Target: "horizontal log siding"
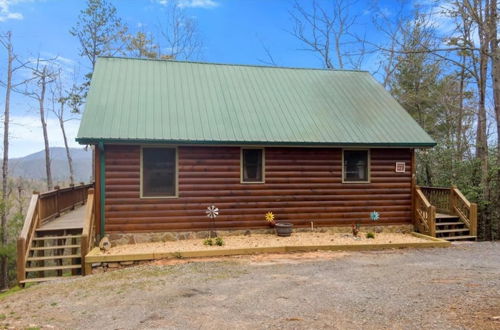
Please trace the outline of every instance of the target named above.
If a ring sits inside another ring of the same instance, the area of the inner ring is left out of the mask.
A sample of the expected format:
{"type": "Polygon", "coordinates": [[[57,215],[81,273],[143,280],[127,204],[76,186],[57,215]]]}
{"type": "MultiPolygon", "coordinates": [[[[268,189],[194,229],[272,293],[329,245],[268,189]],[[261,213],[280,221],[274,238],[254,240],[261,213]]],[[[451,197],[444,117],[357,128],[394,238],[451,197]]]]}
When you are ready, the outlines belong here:
{"type": "Polygon", "coordinates": [[[216,219],[216,229],[261,228],[268,227],[263,217],[269,210],[276,214],[278,220],[287,220],[297,226],[309,226],[312,220],[316,226],[348,225],[352,223],[370,224],[369,213],[376,209],[381,215],[380,224],[411,224],[411,151],[407,149],[371,149],[371,184],[343,184],[341,178],[341,149],[307,148],[266,148],[265,160],[266,184],[240,184],[240,149],[236,147],[179,147],[179,198],[165,199],[140,199],[140,148],[136,146],[106,146],[106,232],[205,230],[211,228],[211,220],[205,216],[206,207],[213,204],[220,208],[220,214],[216,219]],[[405,161],[406,173],[395,173],[395,161],[405,161]]]}

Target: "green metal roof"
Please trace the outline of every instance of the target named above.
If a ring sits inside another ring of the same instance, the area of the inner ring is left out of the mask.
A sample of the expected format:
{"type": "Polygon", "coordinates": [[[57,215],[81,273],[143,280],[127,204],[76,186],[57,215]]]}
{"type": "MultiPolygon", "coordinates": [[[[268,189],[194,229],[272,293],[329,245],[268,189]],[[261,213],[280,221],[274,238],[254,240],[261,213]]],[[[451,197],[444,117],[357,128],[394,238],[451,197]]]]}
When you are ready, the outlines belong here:
{"type": "Polygon", "coordinates": [[[270,67],[104,57],[97,61],[77,139],[81,143],[112,142],[226,144],[326,145],[404,146],[425,147],[436,145],[431,138],[378,82],[368,72],[270,67]]]}

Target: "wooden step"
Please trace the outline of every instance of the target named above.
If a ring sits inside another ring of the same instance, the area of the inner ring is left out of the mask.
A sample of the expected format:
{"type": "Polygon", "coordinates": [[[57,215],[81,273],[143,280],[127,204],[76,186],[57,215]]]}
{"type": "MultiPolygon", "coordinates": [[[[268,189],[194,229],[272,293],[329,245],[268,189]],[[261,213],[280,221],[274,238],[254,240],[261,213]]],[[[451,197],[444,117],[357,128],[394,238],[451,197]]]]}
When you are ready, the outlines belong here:
{"type": "Polygon", "coordinates": [[[436,230],[436,234],[445,233],[453,233],[460,232],[469,231],[469,228],[463,228],[459,229],[450,229],[440,230],[436,230]]]}
{"type": "Polygon", "coordinates": [[[81,235],[68,235],[64,236],[48,236],[34,237],[33,240],[34,241],[50,240],[63,239],[80,239],[81,237],[81,235]]]}
{"type": "Polygon", "coordinates": [[[443,237],[441,238],[449,241],[460,240],[473,240],[475,241],[477,237],[475,236],[465,235],[461,235],[463,236],[457,236],[443,237]]]}
{"type": "Polygon", "coordinates": [[[444,214],[442,213],[437,213],[436,215],[436,219],[456,219],[454,218],[458,219],[459,217],[455,215],[444,214]]]}
{"type": "Polygon", "coordinates": [[[52,277],[34,278],[30,278],[20,281],[19,283],[23,284],[28,283],[34,283],[51,281],[64,279],[80,277],[82,276],[60,276],[58,277],[52,277]]]}
{"type": "Polygon", "coordinates": [[[44,261],[51,260],[68,259],[72,259],[81,258],[81,255],[79,254],[73,254],[69,255],[63,255],[55,256],[57,255],[51,256],[35,257],[31,257],[27,258],[27,261],[44,261]]]}
{"type": "Polygon", "coordinates": [[[458,225],[464,225],[464,223],[460,221],[456,222],[442,222],[436,223],[436,226],[441,226],[458,225]]]}
{"type": "Polygon", "coordinates": [[[80,248],[80,245],[56,245],[52,246],[36,247],[31,247],[30,250],[32,251],[51,250],[63,249],[76,248],[80,248]]]}
{"type": "Polygon", "coordinates": [[[38,267],[34,267],[26,268],[26,272],[35,272],[42,271],[59,270],[78,269],[82,268],[80,264],[75,264],[73,265],[66,265],[54,266],[38,267]]]}

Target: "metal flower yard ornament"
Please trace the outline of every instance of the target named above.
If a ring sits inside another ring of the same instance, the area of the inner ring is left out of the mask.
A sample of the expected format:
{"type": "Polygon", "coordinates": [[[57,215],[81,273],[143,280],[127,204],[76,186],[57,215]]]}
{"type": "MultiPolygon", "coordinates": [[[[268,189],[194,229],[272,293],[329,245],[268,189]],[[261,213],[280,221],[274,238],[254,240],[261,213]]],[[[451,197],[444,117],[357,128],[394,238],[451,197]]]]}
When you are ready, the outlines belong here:
{"type": "Polygon", "coordinates": [[[372,221],[375,221],[379,220],[380,216],[380,214],[378,212],[374,211],[370,213],[370,217],[372,221]]]}
{"type": "Polygon", "coordinates": [[[213,205],[207,207],[206,213],[209,218],[214,219],[219,215],[219,209],[213,205]]]}
{"type": "Polygon", "coordinates": [[[270,223],[271,224],[275,224],[275,217],[273,213],[271,212],[267,212],[265,216],[266,221],[270,223]]]}

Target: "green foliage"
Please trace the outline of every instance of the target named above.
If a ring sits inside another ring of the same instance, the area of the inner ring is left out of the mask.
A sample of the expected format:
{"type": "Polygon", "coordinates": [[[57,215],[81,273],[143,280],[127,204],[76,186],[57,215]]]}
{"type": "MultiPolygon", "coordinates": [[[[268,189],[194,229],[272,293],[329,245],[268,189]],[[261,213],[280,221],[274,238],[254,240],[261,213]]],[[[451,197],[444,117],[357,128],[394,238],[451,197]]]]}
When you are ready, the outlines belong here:
{"type": "MultiPolygon", "coordinates": [[[[114,55],[122,46],[124,37],[126,36],[127,27],[118,16],[116,9],[111,3],[105,0],[87,0],[87,7],[80,12],[76,23],[70,30],[70,34],[77,38],[80,44],[80,55],[89,60],[93,70],[98,56],[107,56],[114,55]]],[[[92,73],[86,74],[86,80],[82,85],[75,88],[70,94],[70,106],[74,109],[79,109],[87,94],[92,73]]]]}
{"type": "Polygon", "coordinates": [[[224,245],[224,241],[221,237],[217,237],[215,240],[215,245],[219,246],[223,246],[224,245]]]}
{"type": "Polygon", "coordinates": [[[204,240],[203,243],[206,246],[212,246],[214,245],[214,241],[210,238],[208,238],[204,240]]]}
{"type": "Polygon", "coordinates": [[[373,239],[375,238],[375,234],[373,232],[370,232],[366,233],[366,238],[369,239],[373,239]]]}

